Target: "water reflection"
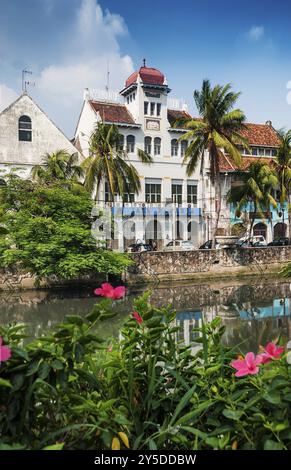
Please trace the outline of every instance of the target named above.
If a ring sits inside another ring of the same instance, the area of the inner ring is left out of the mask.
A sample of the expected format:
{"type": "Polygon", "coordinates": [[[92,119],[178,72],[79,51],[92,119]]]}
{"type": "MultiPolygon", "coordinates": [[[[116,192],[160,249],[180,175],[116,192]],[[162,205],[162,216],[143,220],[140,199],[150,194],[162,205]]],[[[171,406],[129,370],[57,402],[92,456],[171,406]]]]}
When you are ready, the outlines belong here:
{"type": "MultiPolygon", "coordinates": [[[[256,281],[246,282],[230,281],[202,284],[170,285],[153,289],[150,298],[153,305],[160,306],[170,303],[177,312],[176,324],[179,328],[177,339],[194,345],[197,338],[197,332],[193,332],[193,328],[202,325],[202,319],[209,321],[219,315],[226,329],[223,341],[229,345],[238,345],[242,351],[257,350],[259,345],[274,339],[280,335],[287,341],[290,337],[291,320],[290,313],[291,283],[274,280],[256,281]]],[[[66,314],[73,314],[85,315],[98,300],[93,295],[92,289],[79,291],[65,290],[10,292],[0,293],[0,323],[5,324],[13,322],[24,322],[30,324],[30,335],[37,336],[62,320],[66,314]]],[[[102,332],[104,336],[117,335],[121,326],[131,309],[132,299],[142,291],[132,290],[124,301],[118,303],[119,313],[115,319],[102,324],[102,332]]]]}

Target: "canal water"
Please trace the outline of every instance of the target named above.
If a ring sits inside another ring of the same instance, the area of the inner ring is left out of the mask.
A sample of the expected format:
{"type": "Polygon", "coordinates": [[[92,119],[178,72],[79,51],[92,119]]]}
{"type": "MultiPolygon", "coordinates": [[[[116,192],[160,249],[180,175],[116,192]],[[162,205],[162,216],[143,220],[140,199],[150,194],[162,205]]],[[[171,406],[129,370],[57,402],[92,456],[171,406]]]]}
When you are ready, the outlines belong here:
{"type": "MultiPolygon", "coordinates": [[[[245,352],[250,350],[255,351],[262,345],[281,336],[286,341],[291,339],[291,311],[290,307],[291,291],[291,282],[274,279],[261,280],[253,279],[246,281],[229,281],[194,284],[195,283],[151,286],[151,303],[156,306],[171,304],[176,311],[176,323],[179,328],[178,339],[190,344],[195,343],[196,334],[192,331],[194,327],[201,326],[202,320],[209,321],[217,316],[221,317],[223,324],[227,327],[222,341],[228,345],[237,347],[240,351],[245,352]]],[[[17,323],[23,322],[29,325],[29,336],[38,336],[63,320],[66,314],[76,314],[83,315],[87,314],[98,300],[94,295],[92,289],[74,290],[44,290],[0,293],[0,324],[17,323]]],[[[107,322],[102,323],[102,333],[103,337],[117,336],[122,325],[131,311],[131,306],[133,298],[140,294],[143,290],[131,289],[124,300],[118,302],[118,313],[116,317],[107,322]]]]}

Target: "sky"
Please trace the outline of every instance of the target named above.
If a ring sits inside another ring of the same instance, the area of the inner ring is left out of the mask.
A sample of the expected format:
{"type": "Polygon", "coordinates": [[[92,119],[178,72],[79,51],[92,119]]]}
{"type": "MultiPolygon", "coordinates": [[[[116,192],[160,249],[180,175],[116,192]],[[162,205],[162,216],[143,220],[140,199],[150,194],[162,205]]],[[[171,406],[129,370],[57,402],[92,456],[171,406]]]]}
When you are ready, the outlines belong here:
{"type": "Polygon", "coordinates": [[[208,78],[213,84],[231,83],[234,90],[241,92],[237,105],[246,113],[248,122],[263,123],[270,120],[275,128],[291,128],[291,30],[290,26],[291,2],[286,0],[245,0],[241,2],[226,0],[184,0],[180,2],[172,0],[50,0],[0,0],[0,112],[21,93],[23,68],[34,72],[28,79],[32,83],[27,87],[30,94],[69,138],[73,137],[76,124],[82,105],[84,88],[105,88],[108,63],[110,72],[110,90],[121,90],[128,75],[141,66],[144,57],[147,65],[159,69],[166,75],[172,98],[184,98],[187,102],[191,113],[197,115],[193,98],[193,91],[200,88],[204,78],[208,78]]]}

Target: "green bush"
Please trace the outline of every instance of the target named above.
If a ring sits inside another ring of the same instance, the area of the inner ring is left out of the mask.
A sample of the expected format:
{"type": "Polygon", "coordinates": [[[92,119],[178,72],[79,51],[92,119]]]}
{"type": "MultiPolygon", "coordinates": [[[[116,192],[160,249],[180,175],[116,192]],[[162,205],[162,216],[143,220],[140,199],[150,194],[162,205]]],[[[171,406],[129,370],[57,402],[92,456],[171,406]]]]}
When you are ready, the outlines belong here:
{"type": "Polygon", "coordinates": [[[119,341],[110,340],[105,343],[94,333],[97,323],[114,315],[110,299],[101,300],[85,318],[70,315],[50,334],[24,345],[25,329],[20,325],[0,328],[3,343],[12,347],[12,356],[9,361],[1,363],[0,396],[0,440],[2,448],[40,449],[53,444],[66,449],[96,449],[125,448],[128,439],[131,449],[291,449],[291,395],[290,368],[285,357],[260,366],[260,372],[256,375],[237,378],[230,363],[238,353],[222,345],[221,338],[224,330],[218,317],[209,324],[202,325],[199,339],[201,347],[195,354],[188,345],[176,344],[177,328],[174,324],[175,312],[168,308],[157,309],[150,305],[145,295],[135,301],[134,309],[141,315],[143,321],[139,324],[131,315],[124,324],[119,341]]]}

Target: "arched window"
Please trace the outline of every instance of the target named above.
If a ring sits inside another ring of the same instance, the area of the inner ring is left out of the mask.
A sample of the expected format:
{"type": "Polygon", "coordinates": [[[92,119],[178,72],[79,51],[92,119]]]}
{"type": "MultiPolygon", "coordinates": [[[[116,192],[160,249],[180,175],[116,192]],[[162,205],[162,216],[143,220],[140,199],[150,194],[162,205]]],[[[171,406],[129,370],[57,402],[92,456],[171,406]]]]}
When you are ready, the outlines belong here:
{"type": "Polygon", "coordinates": [[[176,139],[172,139],[171,144],[171,156],[177,156],[178,154],[178,140],[176,139]]]}
{"type": "Polygon", "coordinates": [[[24,115],[19,118],[18,126],[19,140],[20,141],[24,141],[31,142],[32,140],[32,125],[31,118],[28,116],[24,115]]]}
{"type": "Polygon", "coordinates": [[[117,150],[119,151],[123,151],[124,147],[124,135],[120,134],[118,138],[118,146],[117,150]]]}
{"type": "Polygon", "coordinates": [[[144,141],[145,151],[147,154],[151,154],[151,145],[152,141],[151,137],[145,137],[144,141]]]}
{"type": "Polygon", "coordinates": [[[157,137],[155,138],[154,139],[154,155],[160,155],[161,151],[161,138],[157,137]]]}
{"type": "Polygon", "coordinates": [[[188,146],[188,142],[186,140],[182,140],[181,143],[181,157],[184,157],[188,146]]]}
{"type": "Polygon", "coordinates": [[[127,152],[130,153],[134,153],[135,143],[135,137],[132,135],[128,135],[127,138],[127,152]]]}

